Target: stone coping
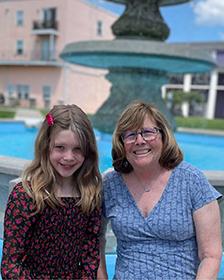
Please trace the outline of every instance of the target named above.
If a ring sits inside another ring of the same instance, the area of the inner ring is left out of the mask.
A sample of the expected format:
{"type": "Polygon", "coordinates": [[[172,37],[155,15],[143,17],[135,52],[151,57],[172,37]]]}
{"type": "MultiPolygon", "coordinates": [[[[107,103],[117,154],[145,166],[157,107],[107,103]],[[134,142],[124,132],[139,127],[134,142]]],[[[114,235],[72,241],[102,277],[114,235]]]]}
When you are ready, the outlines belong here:
{"type": "Polygon", "coordinates": [[[28,165],[30,161],[28,160],[18,158],[14,157],[10,157],[0,156],[0,173],[17,176],[20,176],[26,165],[28,165]]]}
{"type": "Polygon", "coordinates": [[[224,136],[224,131],[220,130],[202,129],[192,128],[178,127],[177,130],[179,132],[184,132],[196,134],[205,134],[209,135],[224,136]]]}
{"type": "MultiPolygon", "coordinates": [[[[30,161],[28,160],[11,157],[0,156],[0,174],[4,174],[11,175],[16,176],[14,177],[20,176],[25,166],[29,164],[30,161]]],[[[204,173],[210,182],[213,186],[224,187],[224,170],[203,170],[204,173]]]]}

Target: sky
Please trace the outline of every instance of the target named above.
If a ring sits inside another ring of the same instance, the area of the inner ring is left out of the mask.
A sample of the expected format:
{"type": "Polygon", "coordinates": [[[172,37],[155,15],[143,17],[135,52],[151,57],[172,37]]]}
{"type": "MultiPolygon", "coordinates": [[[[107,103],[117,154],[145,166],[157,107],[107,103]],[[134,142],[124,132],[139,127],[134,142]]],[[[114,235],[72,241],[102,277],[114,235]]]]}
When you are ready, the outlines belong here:
{"type": "MultiPolygon", "coordinates": [[[[169,6],[160,8],[162,15],[166,23],[170,29],[170,35],[166,42],[197,42],[224,41],[224,0],[193,0],[183,4],[169,6]]],[[[94,3],[114,12],[119,15],[123,12],[125,6],[113,3],[109,1],[99,0],[90,0],[88,1],[94,3]]]]}

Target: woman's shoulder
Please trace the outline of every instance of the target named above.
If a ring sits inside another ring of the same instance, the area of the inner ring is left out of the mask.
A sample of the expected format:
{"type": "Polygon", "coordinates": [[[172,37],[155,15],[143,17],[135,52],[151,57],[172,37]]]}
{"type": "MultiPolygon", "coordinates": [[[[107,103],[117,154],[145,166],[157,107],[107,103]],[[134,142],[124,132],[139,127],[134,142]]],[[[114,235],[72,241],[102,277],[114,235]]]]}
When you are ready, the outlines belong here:
{"type": "Polygon", "coordinates": [[[115,179],[119,177],[119,173],[112,168],[111,168],[107,169],[107,170],[103,172],[102,176],[103,182],[113,179],[115,179]]]}
{"type": "Polygon", "coordinates": [[[183,176],[188,174],[189,176],[198,177],[204,176],[203,172],[198,168],[190,163],[185,161],[183,161],[173,170],[177,173],[179,173],[183,175],[183,176]]]}
{"type": "Polygon", "coordinates": [[[122,185],[122,177],[121,173],[118,172],[111,168],[111,169],[105,171],[102,176],[103,180],[103,190],[106,191],[116,192],[120,190],[120,186],[122,185]]]}

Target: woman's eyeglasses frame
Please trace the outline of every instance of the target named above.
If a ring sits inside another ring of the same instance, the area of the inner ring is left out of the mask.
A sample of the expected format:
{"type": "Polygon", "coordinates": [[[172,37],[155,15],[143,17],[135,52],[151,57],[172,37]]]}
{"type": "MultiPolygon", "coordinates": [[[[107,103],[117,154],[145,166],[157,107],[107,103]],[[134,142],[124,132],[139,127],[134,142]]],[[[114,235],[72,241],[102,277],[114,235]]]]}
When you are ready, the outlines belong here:
{"type": "Polygon", "coordinates": [[[139,131],[140,130],[134,131],[125,131],[125,132],[121,134],[122,141],[127,144],[130,144],[135,143],[136,140],[138,135],[140,134],[145,141],[151,141],[155,140],[157,136],[161,131],[161,129],[157,127],[152,127],[154,128],[143,128],[139,131]]]}

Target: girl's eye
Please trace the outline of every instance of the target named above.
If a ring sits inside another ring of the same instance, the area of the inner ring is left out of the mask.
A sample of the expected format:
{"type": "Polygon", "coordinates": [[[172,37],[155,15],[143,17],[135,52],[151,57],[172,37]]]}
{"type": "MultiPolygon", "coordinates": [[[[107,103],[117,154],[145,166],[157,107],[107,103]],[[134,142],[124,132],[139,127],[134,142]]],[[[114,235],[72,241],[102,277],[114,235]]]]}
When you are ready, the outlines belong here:
{"type": "Polygon", "coordinates": [[[64,148],[65,147],[61,145],[57,145],[56,144],[55,149],[59,150],[63,150],[64,148]]]}
{"type": "Polygon", "coordinates": [[[74,153],[81,153],[81,148],[80,147],[76,147],[73,149],[74,153]]]}

